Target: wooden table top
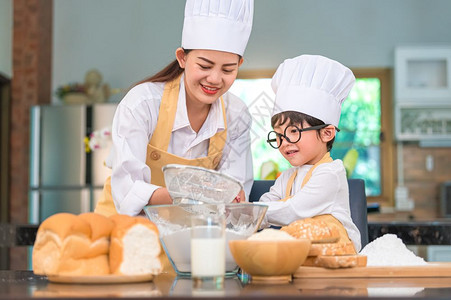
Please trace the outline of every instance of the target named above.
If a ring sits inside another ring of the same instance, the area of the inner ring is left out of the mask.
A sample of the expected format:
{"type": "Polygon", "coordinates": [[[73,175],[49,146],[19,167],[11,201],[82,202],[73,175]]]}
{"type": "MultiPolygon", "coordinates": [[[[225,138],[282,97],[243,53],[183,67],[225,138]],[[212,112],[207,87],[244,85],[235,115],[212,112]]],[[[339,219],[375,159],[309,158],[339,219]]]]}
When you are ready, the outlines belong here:
{"type": "Polygon", "coordinates": [[[46,277],[36,276],[30,271],[0,271],[0,299],[27,299],[39,297],[46,298],[72,298],[77,297],[101,299],[114,297],[132,299],[144,297],[161,298],[203,298],[207,297],[232,298],[254,298],[259,299],[263,297],[271,299],[292,298],[312,299],[317,298],[329,299],[336,297],[343,299],[350,298],[355,299],[371,297],[375,299],[380,298],[385,300],[409,297],[433,299],[444,299],[451,297],[451,277],[431,277],[391,278],[295,278],[292,282],[280,283],[249,283],[249,278],[244,277],[242,281],[238,277],[226,278],[223,290],[200,291],[193,288],[193,281],[189,278],[180,278],[170,274],[161,274],[155,277],[150,281],[138,283],[92,284],[69,284],[49,282],[46,277]]]}

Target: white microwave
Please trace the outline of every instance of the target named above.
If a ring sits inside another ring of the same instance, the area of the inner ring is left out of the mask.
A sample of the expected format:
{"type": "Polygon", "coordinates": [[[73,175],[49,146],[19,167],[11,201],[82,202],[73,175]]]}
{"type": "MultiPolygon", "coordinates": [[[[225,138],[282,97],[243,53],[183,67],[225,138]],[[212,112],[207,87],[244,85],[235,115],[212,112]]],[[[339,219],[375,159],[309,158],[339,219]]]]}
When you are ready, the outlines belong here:
{"type": "Polygon", "coordinates": [[[451,181],[446,181],[448,182],[444,182],[441,184],[440,193],[441,205],[440,209],[441,213],[441,216],[447,218],[451,218],[451,181]]]}

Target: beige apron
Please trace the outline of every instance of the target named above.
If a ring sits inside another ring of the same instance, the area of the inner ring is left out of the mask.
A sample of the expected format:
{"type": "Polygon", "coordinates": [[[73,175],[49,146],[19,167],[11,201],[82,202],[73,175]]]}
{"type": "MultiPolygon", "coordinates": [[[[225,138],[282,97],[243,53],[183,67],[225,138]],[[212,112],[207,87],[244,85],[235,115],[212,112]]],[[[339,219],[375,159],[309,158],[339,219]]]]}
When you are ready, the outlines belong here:
{"type": "MultiPolygon", "coordinates": [[[[330,214],[326,214],[322,215],[317,215],[312,218],[321,220],[327,223],[327,224],[331,224],[335,226],[338,230],[340,234],[340,238],[338,242],[341,243],[351,242],[347,233],[347,231],[339,220],[338,220],[330,214]]],[[[330,157],[330,152],[327,152],[320,161],[313,165],[304,178],[302,183],[301,188],[305,186],[305,185],[310,179],[315,168],[324,163],[329,163],[334,160],[330,157]]],[[[291,193],[293,184],[295,179],[297,175],[297,171],[292,174],[287,183],[286,192],[286,197],[278,201],[286,201],[292,197],[291,193]]]]}
{"type": "MultiPolygon", "coordinates": [[[[156,127],[151,139],[147,147],[146,164],[151,168],[151,183],[155,185],[165,186],[162,167],[168,164],[181,164],[186,165],[199,166],[210,169],[216,169],[222,157],[222,152],[226,141],[227,133],[227,125],[225,107],[224,102],[222,97],[220,98],[225,126],[225,130],[218,132],[210,139],[208,152],[207,156],[194,159],[187,159],[167,152],[171,136],[176,113],[179,93],[180,81],[181,75],[178,78],[165,84],[164,90],[160,106],[158,119],[156,127]]],[[[111,178],[107,177],[102,194],[94,211],[107,216],[117,213],[112,197],[111,190],[111,178]]]]}

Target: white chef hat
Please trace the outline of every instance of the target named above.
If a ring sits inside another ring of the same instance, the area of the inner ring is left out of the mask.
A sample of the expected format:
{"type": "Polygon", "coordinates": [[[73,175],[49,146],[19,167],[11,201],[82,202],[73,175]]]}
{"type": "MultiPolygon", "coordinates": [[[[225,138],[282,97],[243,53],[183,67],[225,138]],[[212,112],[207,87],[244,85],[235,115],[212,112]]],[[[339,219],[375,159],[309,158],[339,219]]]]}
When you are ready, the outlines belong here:
{"type": "Polygon", "coordinates": [[[251,32],[253,17],[253,10],[254,4],[253,0],[187,0],[185,8],[185,16],[182,37],[182,47],[185,49],[202,49],[215,50],[235,53],[243,56],[251,32]]]}
{"type": "Polygon", "coordinates": [[[347,97],[355,82],[355,78],[351,70],[338,62],[322,56],[316,55],[302,55],[291,59],[286,59],[278,68],[272,79],[271,85],[276,95],[272,116],[281,112],[288,111],[297,111],[311,116],[323,121],[326,124],[331,124],[338,127],[341,111],[341,106],[343,102],[347,97]]]}

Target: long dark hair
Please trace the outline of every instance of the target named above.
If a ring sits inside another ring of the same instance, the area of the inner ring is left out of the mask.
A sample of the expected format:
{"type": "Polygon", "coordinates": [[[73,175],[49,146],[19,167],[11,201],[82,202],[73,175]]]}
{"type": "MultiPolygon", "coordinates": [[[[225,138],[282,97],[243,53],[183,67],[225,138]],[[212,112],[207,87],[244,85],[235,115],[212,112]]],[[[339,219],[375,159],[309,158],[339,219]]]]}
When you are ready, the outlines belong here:
{"type": "MultiPolygon", "coordinates": [[[[274,129],[274,126],[284,124],[289,119],[289,125],[294,125],[298,126],[299,124],[303,125],[304,121],[311,126],[316,126],[326,124],[324,122],[316,118],[306,114],[294,111],[285,111],[274,115],[271,119],[271,125],[274,129]]],[[[326,143],[327,151],[331,151],[335,138],[335,137],[331,140],[326,143]]],[[[317,130],[317,135],[319,136],[321,130],[317,130]]]]}
{"type": "MultiPolygon", "coordinates": [[[[184,72],[184,69],[180,67],[179,63],[178,63],[177,59],[175,59],[169,64],[164,68],[155,74],[137,83],[136,85],[147,82],[166,82],[171,81],[178,77],[178,76],[184,72]]],[[[192,50],[190,49],[183,49],[186,55],[187,54],[192,50]]]]}

